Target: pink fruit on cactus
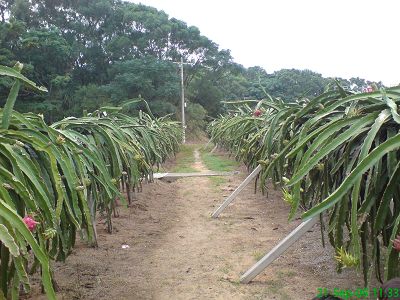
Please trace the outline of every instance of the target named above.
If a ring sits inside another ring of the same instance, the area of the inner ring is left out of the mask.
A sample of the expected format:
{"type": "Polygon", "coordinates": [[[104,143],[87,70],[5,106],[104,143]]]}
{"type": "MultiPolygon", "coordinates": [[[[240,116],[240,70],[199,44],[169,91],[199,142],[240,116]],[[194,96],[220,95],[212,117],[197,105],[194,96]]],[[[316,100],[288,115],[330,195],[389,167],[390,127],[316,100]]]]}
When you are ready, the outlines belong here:
{"type": "Polygon", "coordinates": [[[393,248],[398,251],[400,252],[400,235],[398,235],[394,241],[393,239],[393,248]]]}
{"type": "Polygon", "coordinates": [[[258,117],[262,115],[262,111],[258,109],[254,111],[253,116],[258,117]]]}
{"type": "Polygon", "coordinates": [[[33,218],[29,216],[25,216],[23,219],[24,222],[30,231],[33,232],[35,229],[37,224],[39,224],[39,222],[36,222],[33,218]]]}

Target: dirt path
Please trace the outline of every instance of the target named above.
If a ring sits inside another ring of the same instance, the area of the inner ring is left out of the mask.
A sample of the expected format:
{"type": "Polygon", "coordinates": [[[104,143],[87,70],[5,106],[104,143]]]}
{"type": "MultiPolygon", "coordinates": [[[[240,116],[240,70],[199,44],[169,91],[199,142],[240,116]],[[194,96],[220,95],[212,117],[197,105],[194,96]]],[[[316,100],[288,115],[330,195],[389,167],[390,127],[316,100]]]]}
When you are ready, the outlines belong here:
{"type": "MultiPolygon", "coordinates": [[[[56,278],[62,290],[60,299],[310,299],[316,294],[317,288],[357,288],[362,286],[361,277],[357,280],[351,270],[336,275],[331,248],[322,249],[318,225],[253,282],[247,285],[238,284],[241,273],[245,271],[301,221],[287,222],[288,207],[281,200],[279,191],[270,190],[268,199],[260,193],[254,194],[254,185],[249,186],[218,220],[211,219],[210,214],[221,202],[245,177],[247,173],[242,167],[240,175],[228,177],[228,182],[219,188],[208,178],[194,178],[180,179],[173,183],[157,182],[143,187],[143,193],[138,194],[135,204],[129,208],[120,208],[120,217],[113,221],[118,232],[112,235],[107,234],[103,225],[99,226],[99,249],[92,249],[79,244],[65,264],[56,264],[56,278]],[[123,249],[121,245],[128,245],[129,249],[123,249]]],[[[201,171],[207,171],[196,149],[193,167],[201,171]]]]}

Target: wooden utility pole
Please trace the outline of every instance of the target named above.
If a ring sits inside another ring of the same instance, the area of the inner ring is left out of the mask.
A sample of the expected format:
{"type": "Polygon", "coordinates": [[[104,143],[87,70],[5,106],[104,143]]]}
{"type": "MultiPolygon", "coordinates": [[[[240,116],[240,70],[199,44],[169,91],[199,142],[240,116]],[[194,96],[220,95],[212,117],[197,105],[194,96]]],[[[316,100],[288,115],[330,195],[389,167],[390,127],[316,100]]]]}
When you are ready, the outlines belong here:
{"type": "Polygon", "coordinates": [[[180,65],[181,81],[181,110],[182,128],[182,132],[183,134],[182,139],[182,143],[185,143],[186,141],[186,134],[185,136],[186,129],[185,110],[185,105],[184,86],[184,80],[183,65],[187,64],[188,65],[194,65],[191,63],[185,63],[183,62],[183,58],[182,56],[180,62],[172,62],[180,65]]]}
{"type": "Polygon", "coordinates": [[[182,142],[184,145],[186,140],[185,133],[186,129],[185,118],[185,107],[184,88],[184,83],[183,64],[183,57],[181,57],[180,67],[181,69],[181,106],[182,124],[182,142]]]}

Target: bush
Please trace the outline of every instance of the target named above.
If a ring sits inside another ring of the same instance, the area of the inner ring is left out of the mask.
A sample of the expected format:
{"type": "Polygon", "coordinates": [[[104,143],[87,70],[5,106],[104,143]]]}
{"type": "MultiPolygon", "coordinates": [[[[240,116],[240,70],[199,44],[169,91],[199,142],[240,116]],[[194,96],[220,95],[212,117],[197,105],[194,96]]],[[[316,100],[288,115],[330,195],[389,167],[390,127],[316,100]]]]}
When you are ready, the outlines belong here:
{"type": "Polygon", "coordinates": [[[186,123],[187,127],[187,131],[189,135],[192,135],[197,136],[202,132],[205,130],[206,124],[205,117],[206,119],[207,112],[202,105],[201,105],[197,103],[189,103],[186,109],[186,113],[187,121],[186,123]]]}

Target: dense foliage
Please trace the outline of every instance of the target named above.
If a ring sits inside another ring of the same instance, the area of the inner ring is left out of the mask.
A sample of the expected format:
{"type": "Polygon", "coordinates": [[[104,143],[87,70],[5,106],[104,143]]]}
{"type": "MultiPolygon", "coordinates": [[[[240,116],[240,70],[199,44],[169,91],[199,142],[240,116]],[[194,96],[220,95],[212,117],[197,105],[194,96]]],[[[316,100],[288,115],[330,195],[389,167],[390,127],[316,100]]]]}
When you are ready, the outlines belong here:
{"type": "MultiPolygon", "coordinates": [[[[116,105],[140,95],[148,100],[152,111],[157,115],[179,112],[180,84],[178,65],[172,62],[180,61],[181,56],[193,66],[185,65],[185,84],[188,101],[202,105],[210,116],[217,116],[221,109],[221,101],[231,99],[260,99],[265,97],[265,91],[276,97],[291,100],[303,95],[311,96],[320,94],[329,81],[319,74],[306,70],[282,70],[269,74],[260,67],[245,68],[234,62],[228,50],[219,50],[218,45],[200,34],[199,29],[169,16],[163,12],[147,6],[118,0],[78,1],[54,0],[0,0],[0,64],[12,67],[17,60],[26,65],[22,74],[48,88],[49,94],[37,95],[27,90],[22,93],[16,107],[21,112],[44,112],[46,121],[53,122],[70,115],[81,116],[84,110],[92,111],[104,105],[116,105]]],[[[0,81],[0,105],[4,104],[11,82],[3,77],[0,81]]],[[[359,90],[369,83],[362,79],[355,78],[342,82],[348,86],[359,90]]]]}
{"type": "Polygon", "coordinates": [[[97,212],[103,214],[107,220],[109,231],[112,230],[111,216],[117,199],[124,199],[119,189],[121,183],[126,184],[128,195],[145,180],[151,180],[154,166],[163,162],[167,156],[176,152],[181,135],[179,124],[164,118],[158,119],[142,112],[136,117],[121,113],[119,108],[107,107],[81,118],[70,117],[48,126],[41,115],[30,113],[22,114],[12,110],[21,85],[36,91],[45,91],[44,87],[39,87],[20,74],[21,66],[17,64],[15,68],[0,66],[0,75],[6,75],[14,82],[5,106],[0,112],[2,123],[0,144],[0,299],[7,295],[18,299],[21,283],[28,292],[29,284],[28,272],[33,273],[40,267],[44,287],[49,299],[55,298],[51,277],[50,266],[50,259],[65,260],[75,243],[76,235],[79,231],[89,244],[96,245],[96,236],[95,225],[97,212]]]}
{"type": "Polygon", "coordinates": [[[65,260],[74,245],[77,231],[91,244],[96,245],[95,221],[98,212],[106,217],[108,228],[112,232],[111,216],[117,198],[123,199],[119,188],[121,184],[127,188],[128,195],[145,180],[151,180],[153,169],[170,154],[176,151],[181,132],[177,123],[159,116],[179,112],[180,80],[177,62],[182,58],[192,66],[185,66],[184,81],[187,99],[188,125],[194,128],[204,126],[206,115],[216,116],[224,110],[222,100],[239,99],[263,99],[269,92],[274,98],[258,103],[256,116],[249,114],[250,107],[238,108],[237,114],[219,119],[210,127],[214,140],[235,149],[237,156],[253,168],[258,162],[265,165],[260,182],[263,187],[268,177],[276,183],[291,177],[284,194],[292,206],[291,217],[300,206],[307,210],[306,218],[327,210],[330,214],[329,233],[331,243],[343,250],[337,252],[354,258],[355,263],[363,266],[366,279],[372,262],[379,268],[382,249],[386,251],[386,278],[398,273],[398,254],[392,250],[390,241],[398,231],[399,215],[397,180],[399,170],[397,153],[392,151],[398,143],[397,90],[351,95],[350,90],[360,91],[372,83],[359,78],[338,81],[347,88],[331,91],[311,100],[292,101],[321,94],[331,81],[309,70],[282,70],[269,74],[260,67],[245,68],[234,62],[228,50],[220,50],[216,44],[202,35],[198,29],[151,7],[118,0],[0,0],[0,66],[0,86],[0,117],[2,121],[0,136],[0,297],[18,298],[20,285],[29,290],[29,274],[40,268],[44,287],[49,298],[54,298],[50,267],[51,259],[65,260]],[[345,240],[344,225],[350,229],[349,239],[345,240]]]}
{"type": "Polygon", "coordinates": [[[284,198],[291,206],[289,220],[300,210],[305,211],[302,216],[305,220],[319,215],[323,226],[327,230],[331,244],[337,248],[338,268],[355,266],[362,268],[366,285],[374,272],[380,280],[383,273],[386,280],[400,275],[399,251],[393,247],[392,242],[400,232],[400,190],[399,186],[400,160],[400,116],[397,111],[400,100],[400,87],[384,89],[368,93],[353,93],[338,87],[326,92],[311,100],[304,98],[296,102],[286,103],[278,99],[269,98],[258,102],[254,109],[251,101],[229,103],[235,107],[229,113],[210,124],[209,129],[213,141],[228,148],[251,169],[259,164],[263,166],[258,182],[262,189],[266,188],[267,179],[271,179],[272,184],[282,186],[284,198]]]}

